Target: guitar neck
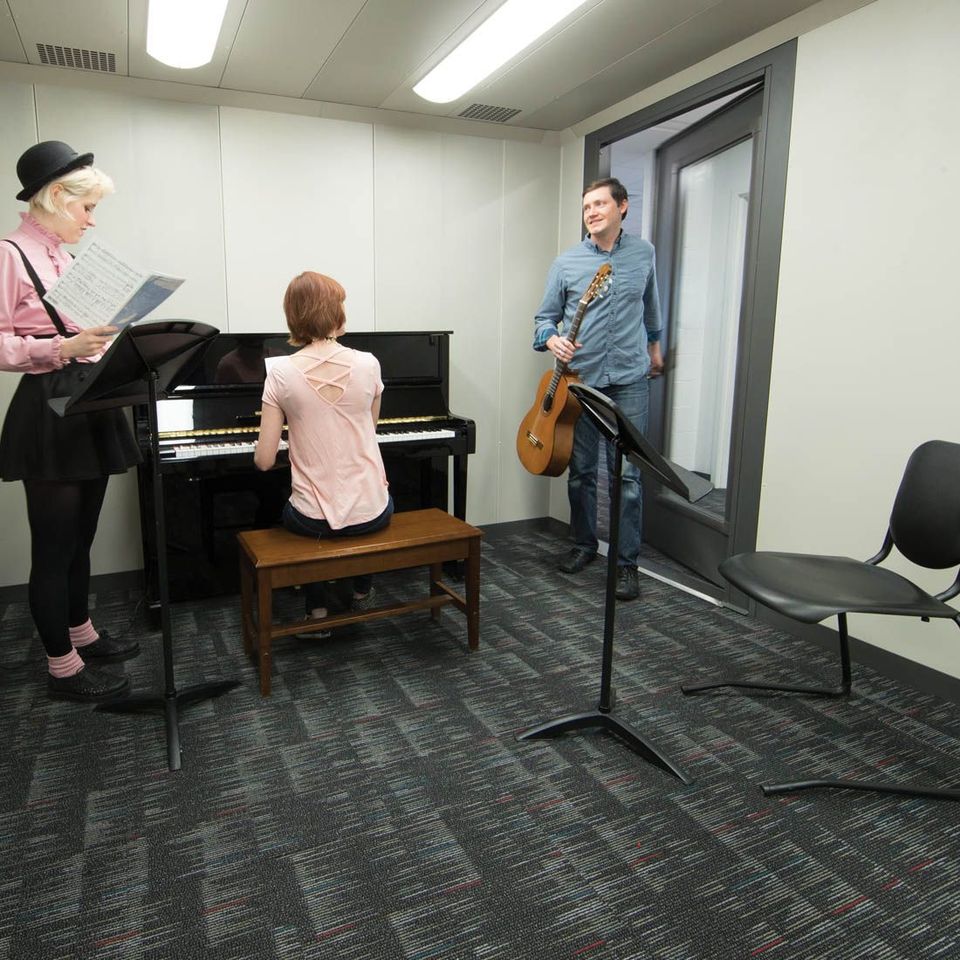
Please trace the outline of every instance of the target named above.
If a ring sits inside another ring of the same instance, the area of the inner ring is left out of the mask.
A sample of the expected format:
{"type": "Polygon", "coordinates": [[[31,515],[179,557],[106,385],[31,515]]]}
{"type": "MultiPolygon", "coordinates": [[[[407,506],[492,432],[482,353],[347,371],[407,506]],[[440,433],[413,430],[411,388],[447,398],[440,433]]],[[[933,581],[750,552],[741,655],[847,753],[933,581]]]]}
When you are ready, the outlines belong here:
{"type": "MultiPolygon", "coordinates": [[[[584,296],[579,302],[577,310],[571,322],[570,327],[565,336],[570,342],[575,342],[580,328],[583,317],[591,300],[584,296]]],[[[549,393],[552,395],[555,390],[560,378],[567,368],[567,364],[559,359],[555,361],[554,374],[549,387],[549,393]]]]}

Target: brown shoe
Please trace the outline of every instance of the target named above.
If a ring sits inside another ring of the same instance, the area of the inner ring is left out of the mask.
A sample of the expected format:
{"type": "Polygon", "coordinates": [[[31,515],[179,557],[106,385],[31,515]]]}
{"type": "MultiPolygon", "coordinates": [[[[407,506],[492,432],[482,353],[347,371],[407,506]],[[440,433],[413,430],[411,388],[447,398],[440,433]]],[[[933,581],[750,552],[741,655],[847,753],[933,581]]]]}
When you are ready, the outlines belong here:
{"type": "Polygon", "coordinates": [[[112,699],[125,695],[129,687],[129,680],[125,677],[113,675],[93,666],[86,666],[73,676],[58,678],[48,674],[48,687],[47,694],[50,699],[62,699],[83,702],[94,702],[112,699]]]}

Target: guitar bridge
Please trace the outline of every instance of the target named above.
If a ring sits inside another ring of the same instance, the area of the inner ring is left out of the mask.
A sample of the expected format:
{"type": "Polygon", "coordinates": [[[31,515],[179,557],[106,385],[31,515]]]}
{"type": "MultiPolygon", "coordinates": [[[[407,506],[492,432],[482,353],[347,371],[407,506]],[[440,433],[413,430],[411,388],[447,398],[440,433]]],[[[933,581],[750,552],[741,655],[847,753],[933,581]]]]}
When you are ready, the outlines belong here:
{"type": "Polygon", "coordinates": [[[543,449],[543,444],[541,440],[530,432],[528,430],[526,433],[526,437],[529,443],[539,449],[543,449]]]}

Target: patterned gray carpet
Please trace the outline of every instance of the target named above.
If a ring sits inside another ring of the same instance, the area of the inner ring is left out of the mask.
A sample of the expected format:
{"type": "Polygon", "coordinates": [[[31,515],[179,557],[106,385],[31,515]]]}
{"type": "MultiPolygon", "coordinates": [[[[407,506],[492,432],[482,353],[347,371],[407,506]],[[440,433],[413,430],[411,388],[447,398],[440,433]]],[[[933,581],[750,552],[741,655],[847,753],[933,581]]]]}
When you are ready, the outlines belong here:
{"type": "MultiPolygon", "coordinates": [[[[85,958],[335,958],[339,960],[483,960],[793,958],[895,960],[960,956],[960,804],[837,792],[764,799],[758,783],[835,771],[951,783],[957,779],[960,727],[954,705],[915,693],[861,668],[847,703],[726,694],[682,698],[678,682],[724,669],[798,679],[833,675],[831,659],[817,649],[644,577],[642,602],[619,606],[614,677],[618,714],[654,740],[695,782],[685,787],[604,734],[578,732],[554,741],[518,743],[514,735],[532,724],[594,707],[598,696],[604,569],[599,561],[576,579],[551,572],[564,545],[553,524],[533,522],[494,528],[483,547],[481,649],[468,655],[461,616],[446,610],[438,624],[421,615],[343,630],[328,641],[278,643],[272,699],[262,699],[239,640],[236,598],[175,606],[173,613],[178,684],[239,677],[242,687],[182,713],[183,770],[169,773],[161,717],[111,715],[45,699],[40,651],[23,604],[6,604],[0,622],[3,710],[0,719],[0,959],[85,958]]],[[[136,608],[137,595],[114,591],[96,596],[96,623],[140,635],[143,653],[125,666],[137,692],[162,691],[160,639],[136,608]]],[[[380,578],[383,595],[408,593],[426,578],[408,573],[380,578]]]]}

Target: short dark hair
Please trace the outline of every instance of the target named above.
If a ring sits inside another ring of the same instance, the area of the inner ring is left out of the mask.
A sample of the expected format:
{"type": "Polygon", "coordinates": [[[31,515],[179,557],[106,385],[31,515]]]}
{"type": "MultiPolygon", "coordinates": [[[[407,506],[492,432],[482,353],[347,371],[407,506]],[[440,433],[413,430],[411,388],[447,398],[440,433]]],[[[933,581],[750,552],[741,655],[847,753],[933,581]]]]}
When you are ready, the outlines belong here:
{"type": "MultiPolygon", "coordinates": [[[[629,199],[628,193],[626,187],[616,178],[612,177],[608,177],[593,181],[584,188],[582,194],[582,199],[588,192],[605,187],[609,188],[611,196],[618,207],[629,199]]],[[[625,212],[622,219],[625,219],[627,214],[625,212]]]]}
{"type": "Polygon", "coordinates": [[[283,307],[290,333],[289,344],[296,346],[305,346],[316,340],[331,336],[345,324],[343,304],[346,295],[343,286],[330,277],[311,271],[307,271],[297,276],[290,282],[284,296],[283,307]]]}

